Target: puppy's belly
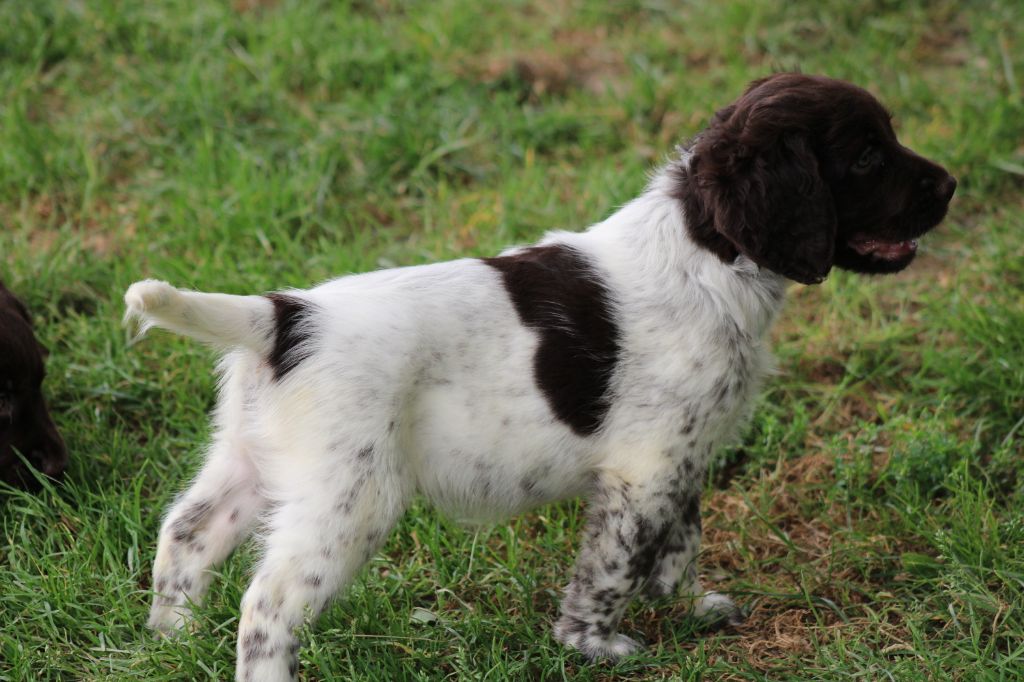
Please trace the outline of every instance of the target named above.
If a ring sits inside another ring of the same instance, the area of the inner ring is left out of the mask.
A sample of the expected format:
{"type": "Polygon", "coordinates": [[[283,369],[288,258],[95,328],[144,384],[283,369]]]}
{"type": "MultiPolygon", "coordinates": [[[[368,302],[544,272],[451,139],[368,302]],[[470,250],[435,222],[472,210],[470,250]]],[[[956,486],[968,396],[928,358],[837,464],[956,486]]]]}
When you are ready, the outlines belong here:
{"type": "Polygon", "coordinates": [[[418,490],[447,514],[464,521],[489,521],[498,520],[546,503],[579,495],[586,490],[597,457],[593,447],[556,420],[542,399],[531,392],[514,395],[504,391],[485,393],[443,387],[424,397],[410,413],[402,448],[412,467],[418,490]]]}

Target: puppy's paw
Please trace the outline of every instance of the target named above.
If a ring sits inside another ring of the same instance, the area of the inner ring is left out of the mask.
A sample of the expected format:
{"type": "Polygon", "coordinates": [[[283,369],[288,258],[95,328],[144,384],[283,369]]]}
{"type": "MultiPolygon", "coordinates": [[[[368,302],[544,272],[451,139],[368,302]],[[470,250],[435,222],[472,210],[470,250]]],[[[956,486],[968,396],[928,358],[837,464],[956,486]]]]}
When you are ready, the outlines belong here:
{"type": "Polygon", "coordinates": [[[187,626],[193,622],[191,610],[188,606],[154,603],[151,609],[147,623],[147,627],[152,630],[158,638],[171,638],[176,636],[187,626]]]}
{"type": "Polygon", "coordinates": [[[605,659],[614,660],[635,653],[642,648],[641,644],[635,640],[623,634],[615,634],[608,638],[602,638],[591,651],[594,653],[588,654],[591,659],[605,659]]]}
{"type": "Polygon", "coordinates": [[[736,605],[731,598],[718,592],[710,591],[696,598],[692,612],[693,616],[710,626],[720,627],[726,625],[734,627],[741,625],[745,620],[745,616],[741,608],[736,605]]]}
{"type": "Polygon", "coordinates": [[[599,634],[600,628],[592,624],[587,624],[575,618],[563,616],[555,625],[554,633],[555,639],[567,646],[578,650],[586,657],[591,660],[615,660],[634,653],[641,648],[641,644],[635,640],[625,635],[614,633],[606,635],[599,634]]]}

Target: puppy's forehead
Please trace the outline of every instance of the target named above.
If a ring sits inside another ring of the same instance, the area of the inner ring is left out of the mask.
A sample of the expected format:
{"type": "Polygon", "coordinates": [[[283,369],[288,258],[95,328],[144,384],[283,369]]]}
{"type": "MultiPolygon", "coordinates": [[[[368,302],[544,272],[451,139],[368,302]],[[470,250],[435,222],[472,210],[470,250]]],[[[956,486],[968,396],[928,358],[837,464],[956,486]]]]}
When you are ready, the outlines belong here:
{"type": "Polygon", "coordinates": [[[873,95],[859,86],[842,80],[822,76],[793,73],[781,73],[753,81],[744,92],[743,98],[757,98],[784,93],[801,96],[809,100],[832,101],[836,99],[847,100],[853,99],[866,103],[871,102],[880,107],[873,95]]]}
{"type": "Polygon", "coordinates": [[[896,143],[896,134],[892,125],[892,115],[871,95],[865,92],[862,96],[855,99],[849,105],[837,107],[835,122],[830,131],[829,137],[838,143],[843,142],[853,144],[896,143]]]}
{"type": "Polygon", "coordinates": [[[863,88],[838,79],[800,74],[783,73],[754,81],[736,103],[736,108],[742,118],[752,109],[765,106],[786,109],[785,118],[823,136],[827,141],[841,144],[865,141],[867,137],[881,140],[895,140],[890,114],[876,97],[863,88]]]}

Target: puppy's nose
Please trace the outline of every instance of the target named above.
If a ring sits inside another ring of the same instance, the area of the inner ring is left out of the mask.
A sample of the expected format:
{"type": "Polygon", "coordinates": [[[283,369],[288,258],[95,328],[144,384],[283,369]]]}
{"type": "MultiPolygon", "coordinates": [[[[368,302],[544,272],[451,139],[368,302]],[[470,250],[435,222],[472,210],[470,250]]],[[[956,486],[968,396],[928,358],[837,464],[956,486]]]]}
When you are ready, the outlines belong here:
{"type": "Polygon", "coordinates": [[[942,200],[946,202],[950,201],[955,192],[957,185],[957,181],[955,177],[951,175],[947,175],[937,186],[937,194],[942,200]]]}
{"type": "Polygon", "coordinates": [[[49,477],[55,479],[60,479],[65,471],[67,463],[66,457],[61,454],[49,455],[36,451],[30,459],[30,461],[40,472],[49,477]]]}
{"type": "Polygon", "coordinates": [[[44,463],[42,473],[51,478],[58,480],[62,478],[66,470],[66,463],[62,461],[51,460],[44,463]]]}

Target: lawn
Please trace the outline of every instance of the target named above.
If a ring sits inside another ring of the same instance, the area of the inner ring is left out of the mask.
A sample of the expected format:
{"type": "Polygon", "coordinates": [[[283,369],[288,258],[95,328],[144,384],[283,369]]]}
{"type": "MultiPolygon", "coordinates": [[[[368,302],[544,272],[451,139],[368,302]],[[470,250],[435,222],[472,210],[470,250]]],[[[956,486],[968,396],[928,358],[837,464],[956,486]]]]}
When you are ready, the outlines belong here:
{"type": "Polygon", "coordinates": [[[46,391],[73,458],[65,482],[36,494],[0,492],[0,680],[224,679],[232,676],[238,605],[255,551],[247,546],[224,565],[192,634],[159,642],[145,629],[155,537],[162,510],[197,468],[214,394],[212,351],[162,332],[133,347],[121,324],[123,290],[136,279],[159,276],[180,286],[239,293],[308,286],[338,274],[492,253],[555,228],[584,229],[639,192],[649,170],[757,77],[779,70],[825,73],[867,86],[893,111],[903,143],[948,166],[961,182],[949,216],[908,271],[887,280],[836,273],[820,287],[794,286],[774,339],[780,364],[741,443],[718,457],[704,496],[706,583],[733,595],[751,614],[740,630],[703,633],[674,601],[634,605],[622,627],[649,648],[618,663],[588,665],[549,634],[583,517],[579,502],[548,507],[497,526],[464,529],[422,505],[413,508],[350,590],[303,634],[300,675],[305,680],[713,679],[1024,680],[1024,35],[1020,0],[869,0],[584,3],[559,0],[398,2],[38,0],[0,3],[0,276],[33,309],[40,338],[51,350],[46,391]]]}

